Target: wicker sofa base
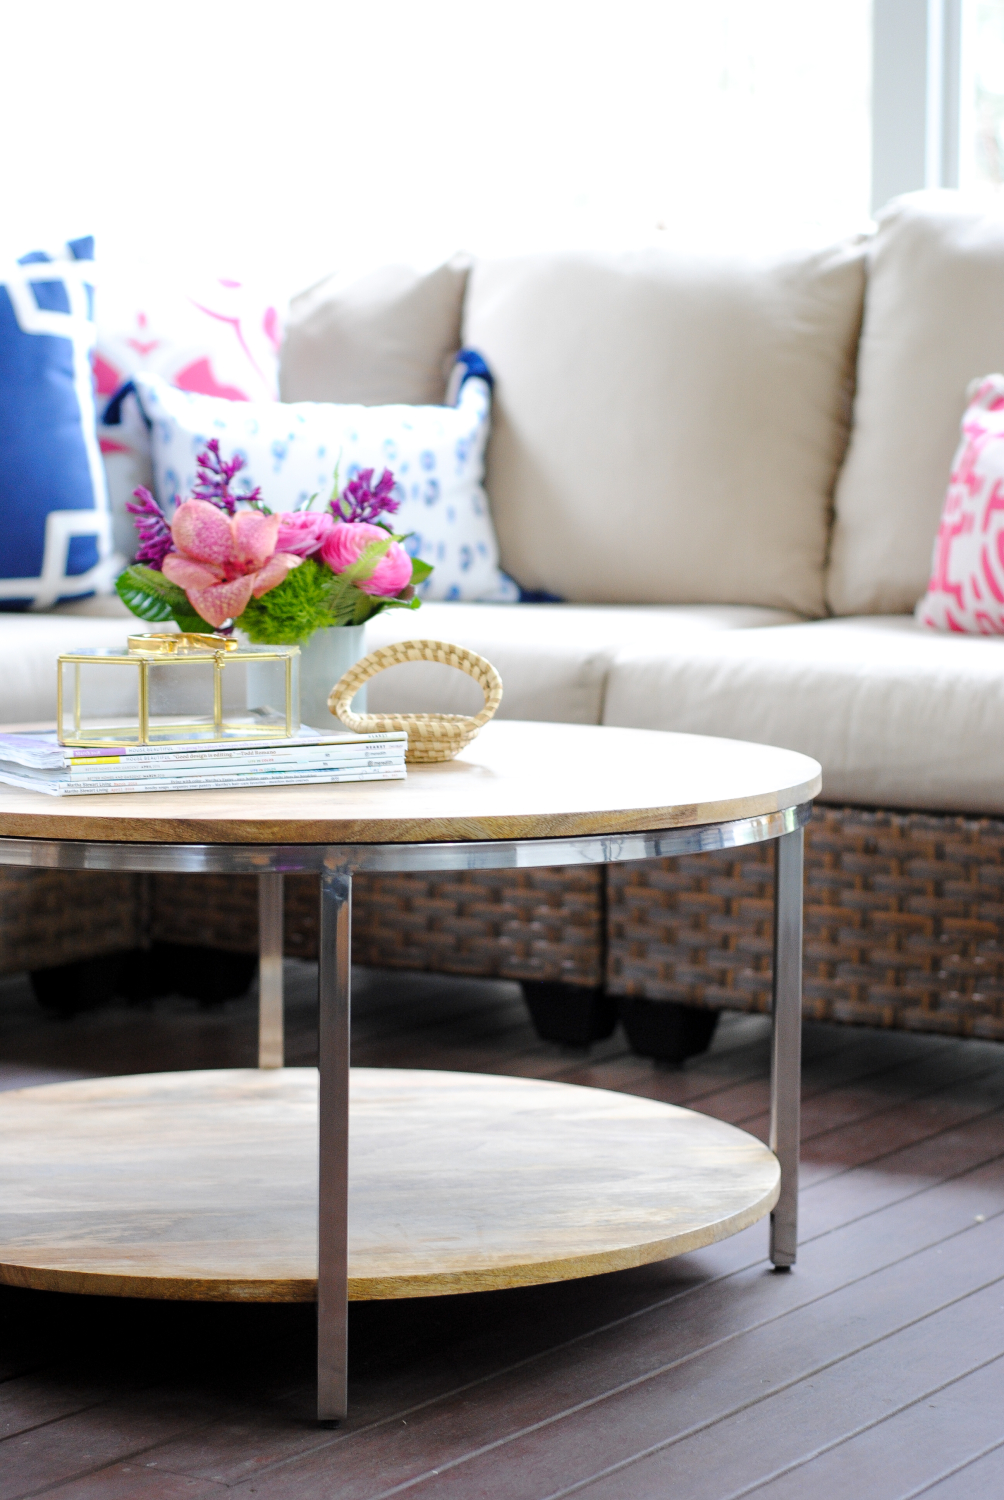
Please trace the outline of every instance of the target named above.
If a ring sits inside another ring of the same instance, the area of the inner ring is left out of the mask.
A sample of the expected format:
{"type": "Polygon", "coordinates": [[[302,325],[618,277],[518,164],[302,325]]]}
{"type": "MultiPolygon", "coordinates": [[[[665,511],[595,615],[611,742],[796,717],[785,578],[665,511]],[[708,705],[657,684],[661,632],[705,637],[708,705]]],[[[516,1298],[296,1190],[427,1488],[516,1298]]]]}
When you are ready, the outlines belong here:
{"type": "MultiPolygon", "coordinates": [[[[809,1017],[848,1023],[975,1036],[1004,1041],[1004,820],[817,806],[806,832],[804,1006],[809,1017]]],[[[697,1006],[766,1011],[770,1006],[773,846],[757,845],[736,851],[608,868],[607,988],[613,993],[674,1000],[697,1006]]]]}
{"type": "MultiPolygon", "coordinates": [[[[723,853],[615,866],[432,875],[360,876],[355,883],[353,957],[362,964],[492,977],[551,981],[715,1009],[768,1010],[770,1001],[773,848],[761,845],[723,853]]],[[[808,1016],[840,1022],[1004,1039],[1004,820],[819,806],[806,831],[805,1011],[808,1016]]],[[[254,877],[125,876],[0,869],[0,972],[48,966],[157,940],[247,952],[257,945],[257,904],[254,877]]],[[[313,877],[292,876],[286,882],[286,948],[295,957],[317,955],[317,886],[313,877]]]]}
{"type": "Polygon", "coordinates": [[[0,974],[36,969],[127,950],[141,943],[144,931],[143,890],[137,877],[123,874],[20,869],[0,866],[0,974]]]}
{"type": "MultiPolygon", "coordinates": [[[[604,871],[596,866],[522,871],[481,871],[426,875],[360,875],[353,881],[353,959],[364,965],[516,979],[559,981],[580,986],[601,987],[604,973],[604,871]]],[[[151,937],[165,942],[195,943],[237,951],[252,951],[257,945],[257,899],[255,877],[189,877],[157,876],[152,880],[151,937]]],[[[285,882],[285,947],[289,955],[313,959],[317,952],[318,892],[316,877],[288,876],[285,882]]]]}

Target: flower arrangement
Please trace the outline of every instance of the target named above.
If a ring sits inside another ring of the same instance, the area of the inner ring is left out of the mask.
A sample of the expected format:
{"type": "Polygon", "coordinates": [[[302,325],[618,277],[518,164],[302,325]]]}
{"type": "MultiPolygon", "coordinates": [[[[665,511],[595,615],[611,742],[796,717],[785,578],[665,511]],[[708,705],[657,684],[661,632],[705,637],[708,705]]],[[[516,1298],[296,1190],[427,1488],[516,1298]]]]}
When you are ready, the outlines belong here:
{"type": "Polygon", "coordinates": [[[374,484],[374,470],[363,470],[339,492],[337,474],[331,498],[323,511],[312,511],[313,495],[304,508],[288,513],[270,513],[258,489],[237,495],[232,486],[245,461],[238,456],[224,461],[216,438],[197,456],[198,476],[192,495],[177,506],[170,521],[150,491],[138,487],[127,507],[134,516],[140,543],[135,562],[117,579],[116,591],[133,613],[152,623],[174,618],[182,630],[202,630],[207,623],[219,631],[242,630],[255,644],[301,644],[322,627],[359,625],[386,607],[418,608],[415,587],[432,572],[430,565],[409,556],[403,545],[406,536],[394,533],[384,517],[398,510],[393,473],[386,469],[374,484]]]}

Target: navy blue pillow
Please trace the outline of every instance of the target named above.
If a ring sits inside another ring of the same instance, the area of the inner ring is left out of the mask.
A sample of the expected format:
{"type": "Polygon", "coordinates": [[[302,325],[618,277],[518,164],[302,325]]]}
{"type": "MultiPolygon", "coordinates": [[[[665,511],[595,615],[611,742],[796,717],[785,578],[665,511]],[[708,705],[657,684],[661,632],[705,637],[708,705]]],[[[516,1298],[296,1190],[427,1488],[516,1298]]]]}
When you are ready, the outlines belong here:
{"type": "Polygon", "coordinates": [[[98,445],[90,360],[94,339],[93,238],[73,240],[56,256],[37,250],[0,269],[0,610],[41,607],[110,587],[118,560],[112,556],[111,523],[103,466],[98,445]]]}

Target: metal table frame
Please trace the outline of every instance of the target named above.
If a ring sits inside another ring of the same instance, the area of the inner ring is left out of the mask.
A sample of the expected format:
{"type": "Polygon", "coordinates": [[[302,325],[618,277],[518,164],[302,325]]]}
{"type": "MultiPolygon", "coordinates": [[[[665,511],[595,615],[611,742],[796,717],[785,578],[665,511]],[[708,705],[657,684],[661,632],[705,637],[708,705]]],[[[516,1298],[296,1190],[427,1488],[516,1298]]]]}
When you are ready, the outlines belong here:
{"type": "Polygon", "coordinates": [[[313,873],[320,877],[319,996],[319,1189],[317,1413],[320,1422],[337,1423],[347,1412],[347,1287],[351,909],[352,876],[357,872],[447,871],[612,863],[721,850],[776,838],[769,1145],[781,1164],[780,1197],[771,1215],[770,1258],[777,1268],[789,1268],[796,1259],[801,1042],[803,828],[810,815],[811,802],[774,813],[732,822],[626,834],[504,841],[338,845],[170,844],[0,838],[0,864],[26,867],[137,872],[256,874],[260,877],[260,989],[259,1066],[282,1066],[282,874],[313,873]]]}

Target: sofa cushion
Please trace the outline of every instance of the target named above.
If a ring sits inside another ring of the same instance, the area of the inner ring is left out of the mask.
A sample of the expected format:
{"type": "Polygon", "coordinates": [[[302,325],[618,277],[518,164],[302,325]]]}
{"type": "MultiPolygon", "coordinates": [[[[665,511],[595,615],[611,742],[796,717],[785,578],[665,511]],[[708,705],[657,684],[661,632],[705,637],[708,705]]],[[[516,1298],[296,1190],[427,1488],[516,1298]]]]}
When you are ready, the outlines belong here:
{"type": "Polygon", "coordinates": [[[916,607],[915,616],[922,624],[939,630],[1004,635],[1004,375],[995,374],[976,384],[964,416],[961,441],[952,463],[952,471],[934,547],[927,591],[916,607]]]}
{"type": "MultiPolygon", "coordinates": [[[[128,620],[90,615],[70,615],[60,613],[13,616],[0,614],[0,680],[3,684],[2,717],[4,723],[54,722],[56,715],[56,659],[61,652],[89,647],[124,648],[127,634],[138,626],[144,630],[152,628],[130,616],[128,620]]],[[[135,683],[132,673],[122,672],[122,700],[104,704],[108,712],[128,712],[135,704],[135,683]]]]}
{"type": "Polygon", "coordinates": [[[4,609],[42,605],[109,587],[114,571],[107,490],[95,429],[95,410],[89,357],[94,344],[94,239],[86,237],[68,243],[58,254],[36,250],[0,268],[0,603],[4,609]]]}
{"type": "MultiPolygon", "coordinates": [[[[366,625],[366,650],[413,637],[439,638],[467,646],[490,658],[502,673],[505,689],[501,717],[599,724],[607,673],[617,649],[642,639],[674,643],[710,632],[777,624],[794,617],[778,611],[721,607],[662,609],[544,605],[425,603],[418,612],[392,611],[375,617],[366,625]]],[[[5,724],[55,719],[56,657],[61,651],[86,646],[123,646],[130,630],[151,628],[128,613],[117,596],[63,606],[48,614],[0,616],[0,680],[4,687],[0,716],[5,724]]],[[[379,675],[369,686],[369,706],[374,710],[469,712],[481,708],[481,692],[460,672],[431,663],[408,664],[379,675]]],[[[171,622],[156,629],[175,629],[171,622]]]]}
{"type": "Polygon", "coordinates": [[[773,744],[809,754],[823,766],[823,798],[831,802],[1004,815],[1004,778],[1001,774],[1001,746],[1004,742],[1004,641],[992,638],[934,634],[906,616],[826,620],[788,627],[699,637],[662,654],[647,649],[621,653],[610,672],[603,721],[614,725],[687,731],[773,744]]]}
{"type": "MultiPolygon", "coordinates": [[[[783,612],[728,606],[671,607],[432,603],[413,614],[395,610],[376,617],[366,625],[366,650],[409,638],[443,639],[469,648],[490,659],[503,677],[504,695],[498,716],[505,718],[595,724],[601,722],[607,677],[617,652],[643,641],[667,650],[710,633],[777,624],[795,618],[783,612]]],[[[370,711],[475,713],[482,707],[482,695],[469,677],[437,663],[410,663],[389,669],[370,682],[367,699],[370,711]]]]}
{"type": "Polygon", "coordinates": [[[827,597],[835,614],[903,613],[912,610],[927,586],[931,555],[970,381],[1004,366],[1004,324],[996,311],[1004,302],[1004,211],[950,192],[911,193],[895,202],[880,216],[878,232],[870,249],[865,312],[859,355],[852,438],[836,490],[836,511],[827,597]]]}
{"type": "Polygon", "coordinates": [[[292,299],[280,366],[280,391],[284,402],[323,401],[369,405],[443,403],[452,360],[460,346],[461,313],[468,272],[468,261],[459,256],[424,276],[403,266],[385,266],[357,280],[334,275],[292,299]]]}
{"type": "Polygon", "coordinates": [[[850,383],[863,291],[863,249],[851,245],[768,260],[717,260],[650,251],[617,256],[554,254],[474,265],[465,308],[464,342],[484,353],[498,379],[487,480],[505,567],[521,584],[579,602],[739,603],[821,614],[829,504],[846,440],[850,383]]]}
{"type": "MultiPolygon", "coordinates": [[[[125,275],[118,267],[115,276],[104,275],[97,298],[97,340],[93,358],[95,387],[101,415],[119,387],[141,372],[156,374],[178,389],[240,401],[274,401],[278,394],[278,357],[281,328],[280,314],[265,291],[228,277],[193,277],[185,288],[172,279],[151,276],[148,268],[125,275]]],[[[116,550],[132,561],[137,544],[132,518],[126,508],[135,486],[153,484],[150,435],[134,401],[128,401],[116,426],[97,426],[107,480],[116,550]]]]}
{"type": "Polygon", "coordinates": [[[424,598],[516,599],[516,586],[499,572],[497,543],[482,482],[491,408],[490,380],[483,377],[484,362],[464,350],[456,362],[463,381],[455,405],[367,407],[329,403],[239,403],[177,391],[158,378],[140,375],[135,382],[143,410],[151,421],[156,492],[164,507],[191,496],[196,482],[196,458],[209,436],[219,439],[224,458],[238,453],[246,460],[235,487],[242,494],[260,485],[263,501],[274,511],[292,511],[317,494],[314,509],[324,509],[336,475],[341,486],[367,469],[392,469],[400,508],[392,517],[396,530],[409,534],[407,549],[435,569],[420,588],[424,598]]]}

